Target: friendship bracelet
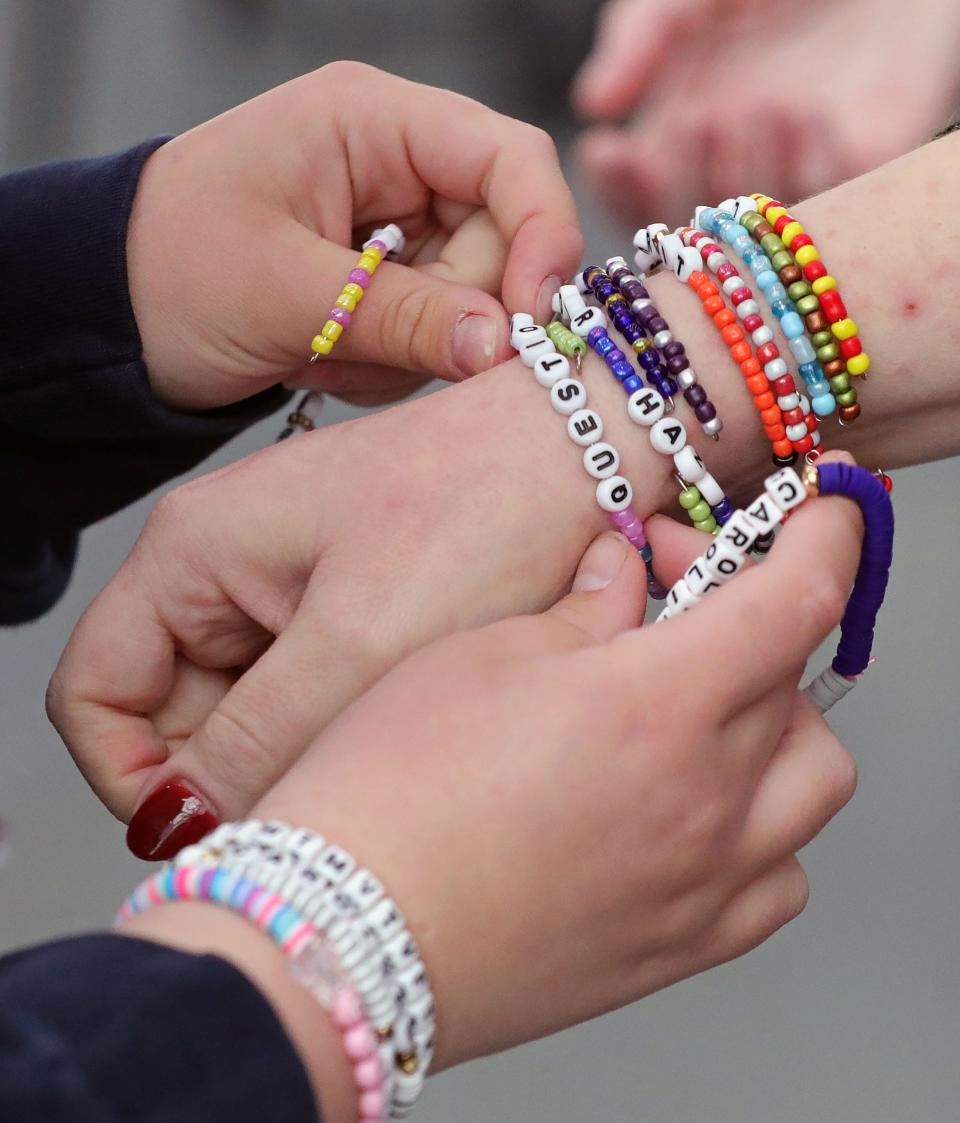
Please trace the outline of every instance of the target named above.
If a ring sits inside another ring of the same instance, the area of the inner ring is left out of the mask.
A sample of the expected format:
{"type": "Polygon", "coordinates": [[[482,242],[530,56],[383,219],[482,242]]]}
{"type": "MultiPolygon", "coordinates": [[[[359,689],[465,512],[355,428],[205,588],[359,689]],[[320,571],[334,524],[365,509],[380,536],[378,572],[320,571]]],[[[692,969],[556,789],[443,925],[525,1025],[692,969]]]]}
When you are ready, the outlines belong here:
{"type": "Polygon", "coordinates": [[[691,483],[697,485],[698,495],[688,507],[681,503],[697,528],[711,533],[728,518],[734,508],[693,447],[687,443],[686,429],[678,419],[664,417],[667,401],[655,390],[643,385],[607,332],[605,313],[599,308],[587,308],[576,286],[563,286],[560,294],[565,313],[571,317],[571,329],[581,339],[585,332],[587,343],[603,360],[628,392],[627,414],[635,423],[647,429],[650,442],[656,451],[672,457],[676,476],[685,492],[689,493],[691,483]],[[631,392],[630,385],[639,387],[631,392]]]}
{"type": "Polygon", "coordinates": [[[434,1047],[435,1013],[427,976],[415,942],[395,904],[384,896],[382,884],[368,871],[360,868],[350,855],[313,832],[291,828],[281,823],[249,822],[218,827],[205,844],[208,858],[264,883],[268,889],[282,893],[323,934],[362,1003],[364,1012],[377,1031],[383,1069],[387,1076],[391,1119],[405,1119],[421,1093],[434,1047]]]}
{"type": "Polygon", "coordinates": [[[862,347],[857,324],[849,317],[835,278],[829,274],[817,248],[803,226],[793,218],[779,202],[757,192],[749,197],[757,204],[760,219],[752,218],[749,211],[744,212],[740,221],[758,242],[772,235],[802,271],[804,278],[797,280],[798,307],[805,316],[813,347],[834,392],[842,424],[849,424],[860,415],[856,389],[849,382],[850,377],[863,377],[870,368],[870,359],[862,347]],[[825,326],[817,315],[819,310],[826,321],[825,326]]]}
{"type": "Polygon", "coordinates": [[[313,339],[311,344],[312,352],[309,362],[314,364],[321,355],[329,355],[336,342],[350,323],[354,312],[373,276],[385,256],[402,251],[405,241],[402,231],[393,223],[384,228],[375,230],[371,238],[363,244],[361,255],[343,287],[321,330],[313,339]]]}
{"type": "MultiPolygon", "coordinates": [[[[715,407],[700,384],[686,354],[684,345],[675,339],[665,319],[660,315],[649,298],[638,295],[645,290],[637,278],[631,274],[624,259],[615,257],[607,261],[607,272],[597,266],[590,266],[577,275],[577,287],[581,292],[592,291],[599,304],[606,307],[612,323],[639,357],[642,365],[649,368],[648,375],[662,394],[659,384],[669,378],[676,382],[689,406],[695,411],[701,406],[705,407],[698,416],[706,434],[716,440],[722,426],[715,407]],[[623,285],[627,291],[638,294],[629,304],[623,285]]],[[[630,385],[624,380],[624,388],[631,392],[640,387],[630,385]]]]}
{"type": "Polygon", "coordinates": [[[289,956],[293,973],[329,1011],[342,1032],[359,1094],[361,1123],[378,1123],[385,1118],[406,1119],[422,1087],[433,1049],[434,1025],[433,1003],[422,960],[397,908],[384,894],[382,884],[345,852],[312,832],[254,820],[222,825],[204,841],[185,850],[133,894],[119,914],[120,920],[163,900],[200,899],[218,903],[241,913],[274,938],[289,956]]]}
{"type": "MultiPolygon", "coordinates": [[[[696,250],[703,264],[715,274],[720,288],[698,269],[689,272],[689,264],[679,258],[673,272],[700,296],[704,311],[711,316],[751,392],[767,437],[771,444],[775,466],[786,466],[795,463],[797,456],[813,451],[821,443],[815,417],[809,416],[809,403],[800,395],[774,340],[772,331],[764,322],[752,291],[725,253],[701,231],[686,227],[677,232],[682,244],[696,250]],[[729,297],[734,309],[726,308],[721,292],[729,297]]],[[[664,238],[661,249],[669,254],[669,242],[664,238]]]]}
{"type": "Polygon", "coordinates": [[[581,338],[561,324],[551,324],[548,330],[536,324],[532,315],[518,312],[511,319],[511,342],[525,365],[531,368],[537,382],[549,391],[551,404],[558,413],[567,418],[567,433],[574,444],[583,449],[582,463],[589,476],[597,481],[595,494],[598,505],[609,514],[616,529],[626,537],[638,552],[646,567],[648,594],[655,599],[663,599],[667,592],[654,575],[652,563],[652,550],[646,538],[641,519],[632,509],[633,490],[628,479],[618,473],[622,461],[614,445],[601,440],[604,429],[602,418],[596,411],[587,408],[587,390],[580,380],[571,376],[570,359],[574,358],[578,375],[587,346],[581,338]],[[554,340],[560,340],[568,354],[563,354],[554,340]]]}
{"type": "Polygon", "coordinates": [[[762,248],[753,244],[747,231],[722,208],[697,208],[696,222],[699,227],[718,236],[740,255],[751,271],[787,339],[788,346],[798,364],[798,368],[816,405],[813,409],[815,426],[817,417],[826,416],[836,408],[830,386],[825,380],[810,341],[806,338],[804,324],[770,260],[762,248]]]}
{"type": "Polygon", "coordinates": [[[842,495],[855,500],[863,513],[865,529],[860,564],[841,624],[839,646],[831,664],[805,690],[820,712],[824,713],[840,698],[851,691],[870,664],[876,617],[884,599],[892,558],[894,526],[892,506],[886,483],[862,467],[837,462],[819,465],[807,464],[800,476],[791,468],[783,468],[766,479],[763,492],[750,506],[736,512],[702,556],[697,558],[668,592],[667,605],[657,618],[658,624],[691,609],[709,593],[732,579],[745,563],[747,552],[760,532],[784,521],[788,513],[815,495],[842,495]]]}
{"type": "MultiPolygon", "coordinates": [[[[383,1067],[378,1050],[376,1034],[364,1017],[357,997],[347,986],[341,986],[332,998],[324,985],[315,987],[308,984],[304,973],[292,967],[317,938],[316,929],[285,904],[279,894],[269,894],[258,884],[226,870],[213,867],[182,865],[177,868],[167,866],[147,878],[123,905],[116,920],[119,924],[155,905],[179,901],[206,902],[226,907],[244,917],[276,942],[290,961],[292,973],[305,985],[328,1011],[342,1035],[344,1049],[350,1059],[353,1078],[360,1104],[359,1123],[379,1123],[384,1117],[383,1067]]],[[[324,973],[323,983],[329,985],[329,973],[324,973]]]]}

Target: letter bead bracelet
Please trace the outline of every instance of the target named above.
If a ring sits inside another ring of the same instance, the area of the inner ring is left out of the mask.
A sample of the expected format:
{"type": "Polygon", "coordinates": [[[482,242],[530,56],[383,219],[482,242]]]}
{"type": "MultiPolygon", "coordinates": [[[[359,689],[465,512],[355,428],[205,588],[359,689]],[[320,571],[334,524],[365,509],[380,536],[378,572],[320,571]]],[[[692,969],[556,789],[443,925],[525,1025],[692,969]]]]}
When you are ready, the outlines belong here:
{"type": "Polygon", "coordinates": [[[146,879],[121,908],[117,924],[151,907],[173,901],[202,901],[216,904],[242,915],[275,941],[289,959],[291,971],[329,1013],[341,1036],[351,1066],[359,1104],[359,1123],[408,1118],[421,1091],[434,1048],[435,1026],[434,1004],[424,963],[400,912],[375,876],[359,866],[350,854],[315,833],[276,822],[247,821],[222,825],[199,844],[185,848],[174,860],[146,879]]]}
{"type": "Polygon", "coordinates": [[[658,623],[690,610],[711,592],[729,581],[743,568],[748,550],[759,533],[783,522],[791,511],[816,495],[843,495],[855,501],[863,512],[865,531],[859,568],[840,627],[840,639],[834,661],[805,690],[822,714],[853,688],[870,663],[876,617],[884,597],[892,561],[894,521],[889,493],[883,482],[865,468],[839,463],[805,466],[801,476],[791,468],[783,468],[766,479],[763,494],[745,508],[736,512],[703,554],[695,560],[670,590],[666,606],[657,618],[658,623]]]}

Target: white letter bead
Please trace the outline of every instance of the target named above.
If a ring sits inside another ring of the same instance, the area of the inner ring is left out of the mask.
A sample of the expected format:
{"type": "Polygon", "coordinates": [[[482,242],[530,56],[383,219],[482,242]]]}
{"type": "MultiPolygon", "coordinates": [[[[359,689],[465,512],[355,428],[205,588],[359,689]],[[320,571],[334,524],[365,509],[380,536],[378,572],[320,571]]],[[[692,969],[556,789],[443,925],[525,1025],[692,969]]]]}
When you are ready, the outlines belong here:
{"type": "Polygon", "coordinates": [[[654,620],[654,623],[659,623],[664,622],[671,618],[673,614],[670,610],[669,606],[665,606],[654,620]]]}
{"type": "Polygon", "coordinates": [[[610,512],[619,512],[630,506],[633,497],[631,485],[624,476],[615,475],[599,482],[596,489],[597,502],[603,510],[610,512]]]}
{"type": "Polygon", "coordinates": [[[547,338],[545,328],[535,323],[518,326],[511,331],[511,344],[515,349],[519,350],[524,343],[539,339],[547,338]]]}
{"type": "Polygon", "coordinates": [[[607,328],[607,319],[605,314],[599,307],[590,307],[571,318],[571,330],[579,337],[585,339],[594,328],[600,327],[607,328]]]}
{"type": "Polygon", "coordinates": [[[755,346],[761,346],[766,343],[770,342],[773,338],[772,328],[765,324],[752,333],[751,340],[755,346]]]}
{"type": "Polygon", "coordinates": [[[707,570],[717,582],[722,583],[730,580],[745,563],[745,556],[724,543],[715,540],[704,554],[704,564],[707,570]]]}
{"type": "Polygon", "coordinates": [[[729,215],[734,215],[736,208],[736,200],[733,198],[729,198],[718,204],[717,209],[729,215]]]}
{"type": "Polygon", "coordinates": [[[701,459],[693,446],[687,445],[674,455],[674,464],[677,471],[687,483],[696,484],[707,475],[707,471],[701,459]]]}
{"type": "Polygon", "coordinates": [[[625,258],[621,256],[615,256],[607,259],[605,267],[608,274],[611,274],[614,269],[621,268],[627,270],[629,268],[625,258]]]}
{"type": "Polygon", "coordinates": [[[673,417],[661,419],[654,424],[650,431],[650,442],[656,450],[665,454],[673,454],[681,450],[687,444],[687,436],[685,428],[681,422],[673,417]]]}
{"type": "Polygon", "coordinates": [[[619,471],[620,459],[617,450],[610,444],[602,441],[587,447],[584,452],[583,459],[584,468],[590,476],[596,479],[603,480],[615,475],[619,471]]]}
{"type": "Polygon", "coordinates": [[[519,356],[524,365],[533,368],[539,358],[556,353],[554,345],[548,338],[532,341],[530,336],[518,349],[519,356]]]}
{"type": "Polygon", "coordinates": [[[691,593],[701,598],[720,585],[708,570],[704,558],[699,556],[687,569],[684,574],[683,579],[691,593]]]}
{"type": "Polygon", "coordinates": [[[569,321],[574,315],[578,315],[586,309],[586,303],[575,285],[562,285],[559,291],[560,303],[563,314],[569,321]]]}
{"type": "Polygon", "coordinates": [[[705,472],[696,483],[697,488],[700,492],[703,499],[712,507],[720,503],[724,497],[724,492],[714,477],[709,472],[705,472]]]}
{"type": "Polygon", "coordinates": [[[560,317],[563,313],[560,295],[558,291],[551,296],[551,309],[555,317],[560,317]]]}
{"type": "Polygon", "coordinates": [[[654,268],[660,265],[660,258],[654,253],[638,249],[634,255],[634,264],[640,278],[642,278],[654,268]]]}
{"type": "Polygon", "coordinates": [[[754,298],[749,298],[736,306],[735,310],[739,319],[744,320],[751,315],[759,314],[759,304],[754,298]]]}
{"type": "Polygon", "coordinates": [[[630,396],[627,403],[627,411],[630,418],[637,424],[648,427],[653,425],[663,417],[665,410],[665,402],[659,392],[649,387],[642,387],[630,396]]]}
{"type": "Polygon", "coordinates": [[[694,215],[690,225],[701,232],[708,233],[700,223],[702,213],[709,208],[704,205],[700,205],[695,208],[694,215]]]}
{"type": "Polygon", "coordinates": [[[525,327],[534,326],[535,322],[533,316],[528,313],[521,312],[513,314],[511,318],[511,335],[515,334],[519,328],[525,327]]]}
{"type": "Polygon", "coordinates": [[[783,511],[765,493],[745,508],[745,512],[754,526],[758,528],[759,534],[766,534],[773,530],[783,520],[783,511]]]}
{"type": "Polygon", "coordinates": [[[583,447],[596,443],[601,439],[603,432],[603,421],[595,411],[588,409],[580,409],[573,413],[569,418],[567,427],[570,438],[573,442],[583,447]]]}
{"type": "Polygon", "coordinates": [[[676,615],[685,611],[699,603],[700,598],[691,591],[682,577],[670,590],[667,596],[667,606],[671,609],[671,614],[676,615]]]}
{"type": "Polygon", "coordinates": [[[764,484],[765,490],[779,508],[785,512],[790,510],[802,504],[806,497],[806,490],[799,475],[791,467],[785,467],[765,479],[764,484]]]}
{"type": "Polygon", "coordinates": [[[683,244],[678,235],[670,233],[664,236],[659,243],[659,254],[661,259],[670,271],[674,270],[678,261],[680,252],[683,248],[683,244]]]}
{"type": "Polygon", "coordinates": [[[685,246],[680,252],[674,271],[680,281],[686,283],[692,274],[703,266],[700,251],[691,246],[685,246]]]}
{"type": "Polygon", "coordinates": [[[736,510],[716,536],[716,540],[723,542],[738,552],[745,554],[749,551],[759,535],[759,530],[742,510],[736,510]]]}
{"type": "Polygon", "coordinates": [[[584,296],[592,292],[592,291],[585,278],[583,270],[578,270],[573,279],[579,293],[584,296]]]}
{"type": "Polygon", "coordinates": [[[569,376],[570,372],[570,364],[568,359],[562,355],[555,353],[550,355],[544,355],[537,359],[532,369],[536,380],[542,387],[549,389],[557,382],[569,376]]]}
{"type": "Polygon", "coordinates": [[[559,413],[568,417],[576,411],[586,406],[587,394],[584,385],[578,380],[571,378],[566,378],[555,384],[551,389],[550,397],[553,408],[559,413]]]}
{"type": "Polygon", "coordinates": [[[756,201],[748,196],[738,196],[736,202],[735,217],[738,222],[744,214],[758,212],[758,205],[756,201]]]}

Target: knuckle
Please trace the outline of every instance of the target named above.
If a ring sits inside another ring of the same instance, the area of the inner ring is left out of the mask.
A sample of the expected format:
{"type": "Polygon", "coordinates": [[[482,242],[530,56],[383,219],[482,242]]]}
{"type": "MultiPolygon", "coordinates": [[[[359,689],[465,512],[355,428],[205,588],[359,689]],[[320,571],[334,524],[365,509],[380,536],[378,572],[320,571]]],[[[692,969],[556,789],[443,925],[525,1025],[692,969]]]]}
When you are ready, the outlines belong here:
{"type": "Polygon", "coordinates": [[[337,85],[356,82],[368,82],[373,74],[382,73],[368,64],[354,60],[336,60],[328,63],[318,69],[317,74],[331,78],[337,85]]]}
{"type": "Polygon", "coordinates": [[[61,730],[61,723],[66,704],[65,699],[66,693],[62,670],[58,667],[54,672],[46,688],[44,702],[47,718],[59,733],[61,730]]]}
{"type": "Polygon", "coordinates": [[[810,894],[810,885],[808,875],[798,860],[794,859],[785,873],[780,886],[776,902],[775,927],[779,927],[795,919],[803,912],[809,900],[810,894]]]}
{"type": "Polygon", "coordinates": [[[825,796],[832,816],[840,811],[850,800],[856,791],[858,780],[858,769],[854,756],[837,740],[828,765],[825,796]]]}
{"type": "Polygon", "coordinates": [[[546,130],[538,126],[526,124],[524,127],[525,131],[525,144],[535,154],[542,158],[547,158],[559,162],[558,151],[554,139],[546,130]]]}
{"type": "Polygon", "coordinates": [[[385,309],[380,321],[380,344],[383,354],[391,357],[393,361],[414,370],[430,370],[435,365],[433,358],[437,333],[433,324],[433,310],[442,306],[439,301],[432,301],[428,286],[420,286],[408,290],[385,309]]]}
{"type": "Polygon", "coordinates": [[[245,813],[259,795],[263,794],[278,770],[278,764],[275,760],[266,740],[251,721],[237,710],[224,707],[210,714],[205,725],[204,734],[209,752],[205,754],[204,767],[226,788],[238,798],[237,813],[245,813]]]}
{"type": "Polygon", "coordinates": [[[831,576],[824,569],[817,573],[817,580],[803,591],[800,598],[799,610],[812,624],[817,631],[826,634],[837,626],[845,610],[847,594],[836,579],[831,576]]]}

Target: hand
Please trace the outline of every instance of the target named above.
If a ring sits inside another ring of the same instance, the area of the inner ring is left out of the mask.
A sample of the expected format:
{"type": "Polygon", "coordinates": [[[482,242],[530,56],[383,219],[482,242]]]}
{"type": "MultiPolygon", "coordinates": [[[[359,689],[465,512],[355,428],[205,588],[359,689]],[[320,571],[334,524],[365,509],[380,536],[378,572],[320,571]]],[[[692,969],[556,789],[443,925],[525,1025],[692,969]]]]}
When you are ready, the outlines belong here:
{"type": "MultiPolygon", "coordinates": [[[[481,377],[376,416],[297,437],[177,489],[156,508],[128,560],[80,621],[50,685],[48,710],[88,780],[112,811],[125,821],[138,811],[127,839],[139,856],[165,857],[210,823],[203,808],[222,818],[241,816],[284,772],[326,723],[406,655],[442,635],[548,606],[566,591],[580,555],[594,535],[609,524],[584,479],[581,463],[527,368],[516,360],[481,377]],[[160,796],[152,793],[175,780],[186,784],[160,796]],[[196,816],[183,816],[185,799],[196,816]]],[[[663,461],[626,418],[621,390],[592,356],[583,375],[621,453],[626,476],[640,482],[633,507],[643,517],[676,498],[663,461]]],[[[735,410],[741,409],[744,435],[716,447],[728,460],[716,469],[730,485],[746,467],[762,475],[765,451],[753,435],[753,408],[739,386],[731,384],[724,414],[736,435],[735,410]]]]}
{"type": "MultiPolygon", "coordinates": [[[[805,659],[838,621],[858,561],[859,517],[853,504],[825,500],[795,516],[771,557],[679,620],[637,630],[644,602],[642,565],[618,535],[603,535],[586,555],[572,594],[543,616],[518,618],[441,641],[407,660],[340,717],[254,811],[257,816],[309,825],[341,843],[384,879],[420,943],[438,1001],[440,1068],[542,1036],[626,1003],[752,948],[802,909],[808,886],[795,855],[848,800],[856,786],[854,762],[796,688],[805,659]]],[[[657,528],[657,547],[674,577],[704,545],[698,532],[668,523],[657,528]]]]}
{"type": "Polygon", "coordinates": [[[791,20],[791,9],[778,1],[764,6],[705,3],[701,0],[671,0],[661,21],[649,0],[614,0],[603,11],[596,45],[574,86],[574,101],[587,118],[599,120],[642,110],[642,115],[623,126],[599,125],[583,137],[580,154],[589,182],[636,226],[643,212],[669,222],[687,222],[696,204],[760,189],[791,201],[857,175],[913,148],[946,123],[957,99],[956,59],[960,44],[960,9],[948,0],[927,0],[908,59],[904,60],[899,9],[889,0],[810,1],[802,21],[791,20]],[[811,76],[797,98],[798,85],[782,76],[802,73],[811,76]]]}
{"type": "Polygon", "coordinates": [[[356,63],[335,63],[281,86],[162,146],[147,162],[136,197],[127,240],[131,294],[154,392],[175,409],[204,409],[236,401],[280,381],[319,387],[365,403],[405,393],[429,376],[459,380],[493,366],[509,354],[507,310],[536,307],[546,317],[550,291],[577,265],[583,245],[573,202],[562,176],[553,144],[544,133],[453,93],[421,86],[356,63]],[[403,264],[381,264],[351,326],[329,360],[305,368],[311,342],[356,260],[355,245],[389,220],[399,222],[408,238],[403,264]]]}

